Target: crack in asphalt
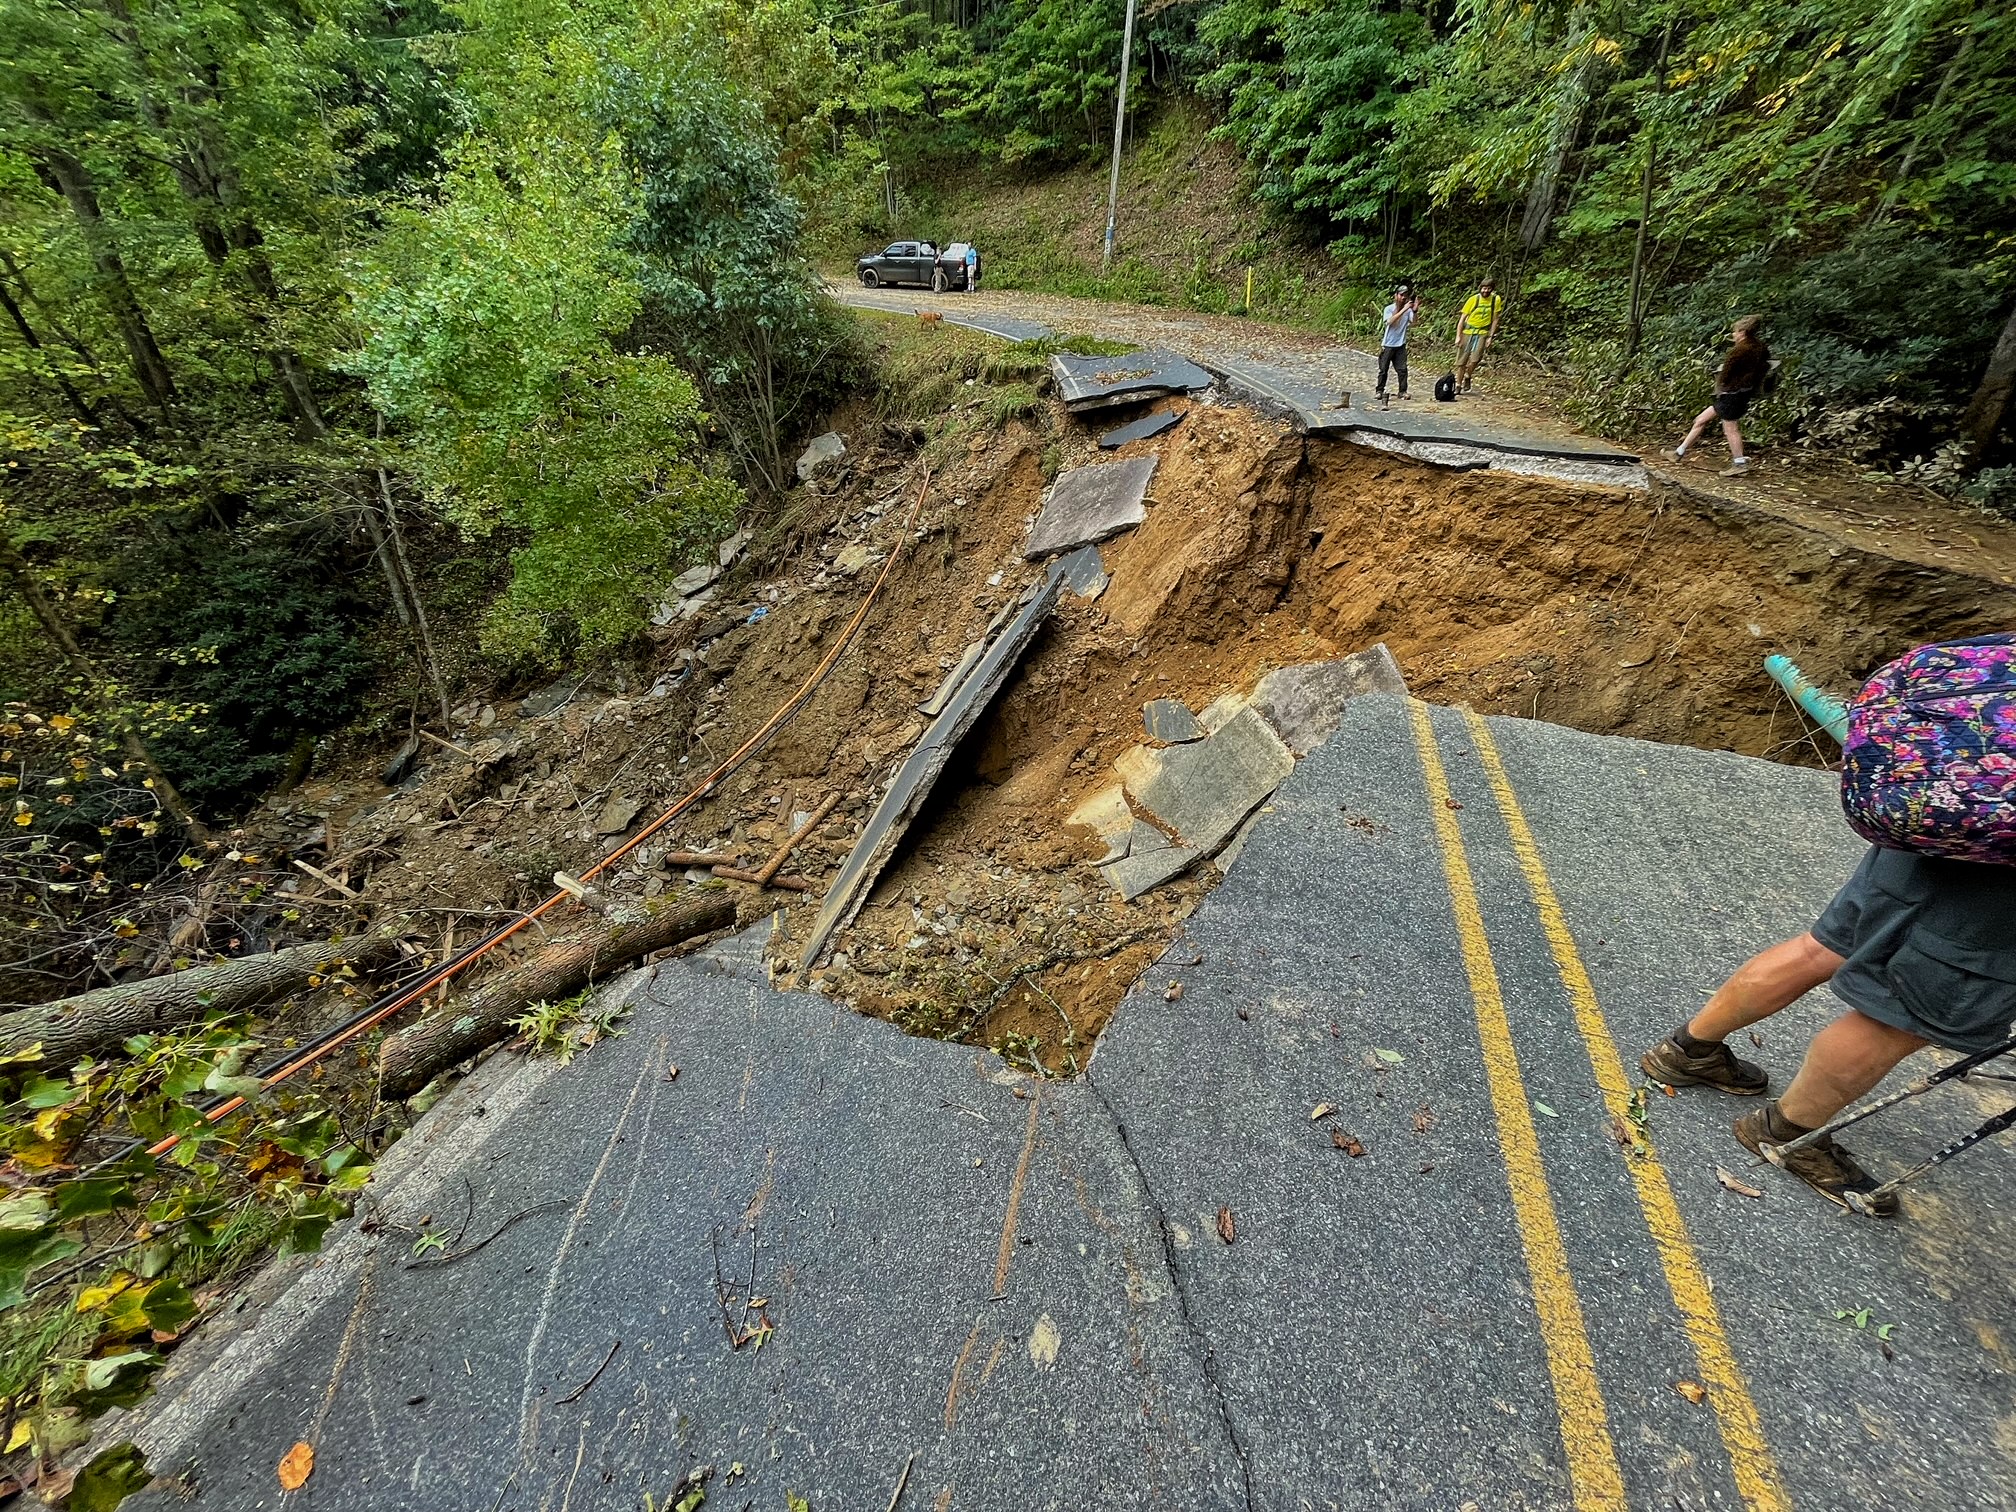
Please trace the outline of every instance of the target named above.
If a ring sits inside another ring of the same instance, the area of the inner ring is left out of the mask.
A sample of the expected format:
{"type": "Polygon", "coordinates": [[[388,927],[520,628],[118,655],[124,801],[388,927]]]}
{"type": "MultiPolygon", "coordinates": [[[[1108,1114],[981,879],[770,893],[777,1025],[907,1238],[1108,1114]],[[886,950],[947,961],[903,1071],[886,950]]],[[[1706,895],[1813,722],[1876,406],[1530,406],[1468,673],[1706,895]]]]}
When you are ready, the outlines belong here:
{"type": "Polygon", "coordinates": [[[1218,1371],[1214,1348],[1195,1312],[1165,1210],[1130,1139],[1125,1126],[1088,1067],[1083,1079],[1104,1111],[1134,1171],[1154,1223],[1181,1318],[1200,1355],[1202,1373],[1240,1470],[1246,1512],[1258,1512],[1248,1449],[1235,1421],[1218,1371]]]}

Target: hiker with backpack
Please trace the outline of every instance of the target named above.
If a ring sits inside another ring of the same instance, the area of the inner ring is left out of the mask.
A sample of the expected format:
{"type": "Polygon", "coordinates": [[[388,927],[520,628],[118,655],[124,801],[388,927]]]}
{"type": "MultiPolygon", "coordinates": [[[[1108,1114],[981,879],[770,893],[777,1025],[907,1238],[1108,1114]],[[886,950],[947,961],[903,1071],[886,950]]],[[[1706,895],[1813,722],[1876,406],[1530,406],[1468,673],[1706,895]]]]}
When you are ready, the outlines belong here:
{"type": "Polygon", "coordinates": [[[1677,461],[1684,461],[1711,422],[1719,418],[1731,455],[1731,464],[1720,476],[1739,476],[1749,470],[1739,423],[1770,379],[1773,363],[1769,349],[1762,336],[1762,316],[1750,315],[1737,320],[1731,328],[1732,346],[1719,368],[1713,402],[1697,416],[1684,440],[1669,454],[1677,461]]]}
{"type": "MultiPolygon", "coordinates": [[[[1919,648],[1876,673],[1851,706],[1843,756],[1842,802],[1849,824],[1873,846],[1809,931],[1765,950],[1739,968],[1692,1018],[1640,1059],[1645,1074],[1669,1086],[1703,1085],[1741,1097],[1768,1091],[1768,1073],[1729,1050],[1728,1037],[1780,1011],[1825,982],[1849,1009],[1812,1039],[1798,1072],[1777,1099],[1735,1121],[1735,1138],[1758,1156],[1829,1124],[1908,1056],[1932,1044],[1970,1053],[2005,1041],[2016,1018],[2016,634],[1919,648]]],[[[1829,1137],[1775,1161],[1830,1200],[1884,1217],[1898,1205],[1862,1167],[1829,1137]]]]}
{"type": "Polygon", "coordinates": [[[1465,301],[1459,312],[1456,331],[1455,392],[1469,392],[1477,366],[1497,335],[1505,300],[1496,294],[1494,280],[1487,276],[1480,283],[1476,292],[1465,301]]]}

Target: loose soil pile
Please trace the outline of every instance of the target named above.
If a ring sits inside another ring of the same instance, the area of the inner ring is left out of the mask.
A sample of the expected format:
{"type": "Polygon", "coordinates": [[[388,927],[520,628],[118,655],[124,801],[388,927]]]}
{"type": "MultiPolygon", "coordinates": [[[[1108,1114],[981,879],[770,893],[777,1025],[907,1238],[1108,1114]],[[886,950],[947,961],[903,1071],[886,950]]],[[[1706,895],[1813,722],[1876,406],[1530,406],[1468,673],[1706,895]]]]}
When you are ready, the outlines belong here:
{"type": "MultiPolygon", "coordinates": [[[[2016,595],[1992,583],[1875,557],[1763,515],[1744,517],[1661,483],[1649,495],[1433,467],[1383,453],[1296,437],[1274,421],[1206,399],[1185,402],[1181,427],[1118,454],[1160,453],[1144,526],[1104,548],[1112,586],[1093,602],[1067,592],[1018,673],[947,770],[930,804],[813,985],[910,1031],[994,1046],[1019,1063],[1068,1073],[1080,1066],[1121,996],[1165,947],[1216,876],[1208,868],[1123,905],[1094,867],[1104,846],[1063,816],[1113,778],[1112,760],[1141,739],[1140,705],[1171,696],[1197,708],[1281,665],[1342,655],[1385,640],[1422,697],[1607,732],[1813,763],[1828,755],[1760,669],[1767,651],[1786,651],[1821,682],[1844,687],[1911,642],[1976,632],[2016,621],[2016,595]]],[[[682,793],[755,730],[828,652],[890,551],[903,553],[860,638],[793,722],[718,792],[596,884],[614,897],[720,883],[659,863],[669,849],[729,852],[753,867],[829,794],[840,804],[785,868],[814,882],[802,896],[736,886],[745,925],[773,913],[772,972],[785,979],[823,892],[891,773],[926,727],[918,710],[965,648],[1036,573],[1016,552],[1050,476],[1098,457],[1090,431],[1051,404],[997,428],[972,400],[935,447],[930,493],[910,526],[927,459],[866,415],[839,417],[851,451],[837,472],[797,489],[788,518],[659,649],[665,673],[645,691],[584,690],[556,713],[509,701],[469,714],[468,757],[430,747],[422,773],[392,794],[356,780],[297,796],[262,821],[295,837],[312,822],[327,828],[320,847],[376,905],[420,911],[469,940],[483,911],[543,896],[556,867],[578,872],[682,793]]]]}

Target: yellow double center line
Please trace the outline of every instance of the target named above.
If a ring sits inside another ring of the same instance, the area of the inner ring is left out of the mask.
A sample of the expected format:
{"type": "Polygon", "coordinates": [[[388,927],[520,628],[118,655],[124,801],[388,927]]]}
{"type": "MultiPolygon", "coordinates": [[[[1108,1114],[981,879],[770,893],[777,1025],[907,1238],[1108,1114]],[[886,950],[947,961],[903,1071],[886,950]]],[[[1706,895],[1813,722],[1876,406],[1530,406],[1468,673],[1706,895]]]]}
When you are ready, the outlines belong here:
{"type": "MultiPolygon", "coordinates": [[[[1624,1493],[1592,1354],[1538,1152],[1537,1141],[1461,834],[1427,707],[1416,702],[1411,713],[1478,1019],[1500,1134],[1547,1350],[1578,1509],[1624,1507],[1624,1493]]],[[[1743,1503],[1759,1512],[1789,1512],[1790,1503],[1665,1172],[1651,1152],[1624,1157],[1672,1295],[1689,1336],[1743,1503]]],[[[1607,1110],[1626,1119],[1632,1087],[1534,838],[1484,719],[1468,709],[1463,714],[1537,912],[1607,1110]]]]}

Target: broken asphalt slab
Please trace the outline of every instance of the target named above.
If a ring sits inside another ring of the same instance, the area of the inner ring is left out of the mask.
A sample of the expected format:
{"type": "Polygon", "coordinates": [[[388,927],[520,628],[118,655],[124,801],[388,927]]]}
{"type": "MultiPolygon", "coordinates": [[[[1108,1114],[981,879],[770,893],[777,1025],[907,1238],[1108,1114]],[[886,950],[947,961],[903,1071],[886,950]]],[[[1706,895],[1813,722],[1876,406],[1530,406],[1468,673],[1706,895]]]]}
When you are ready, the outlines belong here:
{"type": "MultiPolygon", "coordinates": [[[[1460,811],[1427,793],[1404,699],[1354,699],[1338,736],[1297,767],[1252,827],[1246,856],[1118,1011],[1080,1082],[1033,1083],[976,1048],[908,1038],[815,995],[770,990],[750,935],[611,987],[636,993],[627,1032],[559,1067],[502,1055],[477,1068],[380,1161],[358,1218],[260,1282],[266,1305],[223,1310],[174,1353],[153,1398],[103,1426],[140,1444],[162,1482],[128,1504],[136,1512],[240,1512],[283,1506],[273,1467],[294,1442],[316,1445],[315,1477],[283,1504],[330,1512],[633,1512],[697,1464],[715,1466],[713,1505],[885,1506],[907,1461],[905,1508],[1294,1512],[1309,1507],[1550,1512],[1575,1501],[1438,839],[1438,813],[1460,824],[1527,1091],[1557,1115],[1532,1118],[1624,1485],[1617,1506],[1741,1506],[1715,1411],[1674,1391],[1699,1374],[1545,938],[1463,716],[1428,711],[1460,811]],[[540,1208],[460,1263],[412,1265],[413,1229],[472,1205],[474,1239],[524,1208],[540,1208]],[[728,1285],[762,1283],[776,1328],[766,1344],[730,1349],[716,1299],[715,1238],[728,1285]]],[[[1723,1191],[1713,1169],[1738,1159],[1721,1099],[1654,1098],[1650,1131],[1792,1507],[1859,1508],[1884,1484],[1923,1512],[2000,1506],[2016,1298],[2016,1172],[1986,1151],[1945,1168],[1887,1225],[1836,1212],[1777,1170],[1745,1168],[1765,1199],[1723,1191]]],[[[1843,828],[1828,774],[1494,718],[1489,724],[1619,1043],[1651,1044],[1757,945],[1804,929],[1863,849],[1843,828]]],[[[1965,1096],[1915,1099],[1857,1131],[1864,1161],[1888,1171],[1979,1119],[1965,1096]]],[[[1838,1006],[1822,992],[1765,1025],[1761,1058],[1779,1075],[1838,1006]]]]}
{"type": "Polygon", "coordinates": [[[1407,694],[1408,688],[1401,669],[1384,642],[1370,648],[1338,660],[1294,665],[1268,673],[1257,683],[1250,705],[1264,715],[1297,758],[1305,756],[1328,740],[1338,727],[1350,699],[1370,693],[1407,694]]]}
{"type": "Polygon", "coordinates": [[[1209,372],[1178,353],[1152,347],[1116,356],[1086,356],[1058,352],[1050,358],[1050,370],[1067,410],[1075,414],[1210,388],[1214,380],[1209,372]]]}
{"type": "Polygon", "coordinates": [[[1100,450],[1114,450],[1136,440],[1148,439],[1163,433],[1177,425],[1185,417],[1180,411],[1161,410],[1152,413],[1130,423],[1104,433],[1097,439],[1100,450]]]}
{"type": "Polygon", "coordinates": [[[1221,845],[1294,769],[1296,758],[1259,713],[1249,707],[1201,740],[1160,749],[1133,747],[1114,762],[1131,801],[1174,830],[1182,842],[1207,854],[1221,845]]]}
{"type": "Polygon", "coordinates": [[[1143,706],[1144,729],[1150,739],[1166,744],[1178,744],[1204,739],[1207,732],[1186,704],[1174,698],[1156,698],[1143,706]]]}
{"type": "Polygon", "coordinates": [[[998,626],[984,652],[971,662],[955,691],[934,697],[941,709],[898,769],[825,896],[800,957],[800,967],[809,968],[821,959],[834,932],[854,918],[962,739],[969,732],[1011,676],[1053,608],[1063,579],[1062,564],[1053,564],[1042,579],[1032,584],[1014,607],[1014,618],[998,626]]]}
{"type": "Polygon", "coordinates": [[[1024,558],[1033,561],[1107,540],[1142,523],[1146,517],[1144,499],[1159,459],[1153,455],[1114,462],[1092,464],[1072,469],[1056,478],[1021,550],[1024,558]]]}

